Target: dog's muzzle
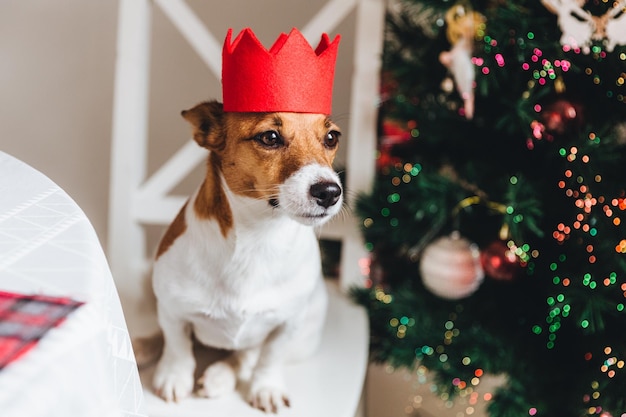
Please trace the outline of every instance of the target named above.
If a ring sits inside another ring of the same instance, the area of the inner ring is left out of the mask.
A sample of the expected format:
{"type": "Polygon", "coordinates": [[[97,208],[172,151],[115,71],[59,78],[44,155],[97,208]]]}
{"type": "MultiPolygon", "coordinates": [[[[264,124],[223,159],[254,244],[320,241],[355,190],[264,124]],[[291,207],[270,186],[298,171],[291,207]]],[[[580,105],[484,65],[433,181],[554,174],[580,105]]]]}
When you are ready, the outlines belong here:
{"type": "Polygon", "coordinates": [[[269,200],[269,204],[284,211],[290,218],[307,225],[321,225],[340,211],[343,201],[343,190],[338,176],[331,168],[315,164],[311,164],[301,168],[289,177],[279,188],[278,199],[269,200]]]}

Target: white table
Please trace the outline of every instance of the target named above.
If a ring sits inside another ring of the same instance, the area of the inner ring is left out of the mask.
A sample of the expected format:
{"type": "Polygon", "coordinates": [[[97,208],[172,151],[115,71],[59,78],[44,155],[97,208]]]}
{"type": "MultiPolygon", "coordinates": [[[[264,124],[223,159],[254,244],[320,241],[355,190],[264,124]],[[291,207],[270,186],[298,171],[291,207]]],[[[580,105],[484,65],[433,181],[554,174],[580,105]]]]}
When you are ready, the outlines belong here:
{"type": "Polygon", "coordinates": [[[5,417],[39,417],[142,416],[143,395],[128,332],[117,292],[106,259],[94,230],[84,213],[66,193],[43,174],[7,154],[0,152],[0,290],[29,294],[70,297],[86,303],[70,315],[64,323],[48,332],[38,344],[24,356],[0,371],[0,416],[5,417]]]}

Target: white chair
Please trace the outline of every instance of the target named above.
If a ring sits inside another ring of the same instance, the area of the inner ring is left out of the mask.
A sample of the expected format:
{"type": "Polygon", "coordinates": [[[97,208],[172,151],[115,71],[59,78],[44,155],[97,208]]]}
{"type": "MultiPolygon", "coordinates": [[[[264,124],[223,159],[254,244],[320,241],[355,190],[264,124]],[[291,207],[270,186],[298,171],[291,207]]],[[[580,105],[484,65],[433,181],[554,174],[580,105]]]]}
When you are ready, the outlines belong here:
{"type": "MultiPolygon", "coordinates": [[[[168,195],[196,166],[205,160],[207,153],[190,140],[151,176],[147,178],[149,60],[152,6],[156,4],[190,44],[219,82],[223,33],[215,38],[184,0],[120,0],[112,142],[108,248],[107,254],[125,309],[131,332],[145,300],[140,296],[145,290],[145,276],[149,265],[145,225],[166,225],[171,222],[187,197],[168,195]]],[[[352,417],[357,415],[367,366],[368,326],[364,311],[352,303],[346,295],[346,290],[354,285],[362,285],[365,275],[360,261],[367,258],[355,218],[348,215],[336,219],[320,230],[320,238],[341,241],[340,274],[338,284],[328,284],[331,295],[328,319],[322,344],[317,354],[309,360],[288,366],[287,377],[293,405],[284,415],[303,417],[352,417]]],[[[347,147],[345,160],[346,186],[349,206],[358,192],[369,189],[374,175],[378,86],[384,15],[384,0],[329,0],[300,30],[311,43],[316,43],[323,32],[331,32],[352,12],[355,20],[355,33],[341,35],[354,44],[349,126],[342,146],[347,147]]],[[[152,416],[259,416],[259,412],[250,407],[237,395],[217,400],[191,399],[175,405],[164,403],[152,394],[149,383],[151,371],[142,372],[146,412],[152,416]]]]}

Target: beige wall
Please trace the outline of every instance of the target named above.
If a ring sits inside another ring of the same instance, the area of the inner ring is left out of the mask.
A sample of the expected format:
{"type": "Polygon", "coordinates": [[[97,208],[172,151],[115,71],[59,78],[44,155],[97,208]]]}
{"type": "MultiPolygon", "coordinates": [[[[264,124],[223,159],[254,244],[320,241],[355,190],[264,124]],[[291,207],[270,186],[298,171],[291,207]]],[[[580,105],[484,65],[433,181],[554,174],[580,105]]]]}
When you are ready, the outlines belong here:
{"type": "MultiPolygon", "coordinates": [[[[113,0],[1,0],[0,5],[0,149],[19,158],[43,172],[69,193],[83,209],[91,220],[102,243],[106,249],[109,165],[118,2],[113,0]]],[[[181,111],[203,100],[222,97],[219,83],[158,7],[154,7],[152,26],[150,121],[149,127],[150,145],[148,168],[150,173],[189,138],[189,128],[179,115],[181,111]]],[[[250,25],[265,45],[270,46],[279,32],[302,26],[325,4],[325,0],[232,0],[225,2],[197,0],[187,1],[221,42],[229,26],[237,30],[250,25]]],[[[351,13],[337,31],[342,34],[335,84],[334,107],[335,118],[347,131],[352,51],[353,43],[350,35],[354,30],[354,17],[351,13]]],[[[199,182],[200,170],[179,188],[185,194],[199,182]]]]}
{"type": "Polygon", "coordinates": [[[102,238],[106,229],[112,91],[114,60],[116,5],[114,1],[86,0],[2,0],[0,4],[0,149],[21,159],[48,175],[71,195],[89,216],[102,238]]]}

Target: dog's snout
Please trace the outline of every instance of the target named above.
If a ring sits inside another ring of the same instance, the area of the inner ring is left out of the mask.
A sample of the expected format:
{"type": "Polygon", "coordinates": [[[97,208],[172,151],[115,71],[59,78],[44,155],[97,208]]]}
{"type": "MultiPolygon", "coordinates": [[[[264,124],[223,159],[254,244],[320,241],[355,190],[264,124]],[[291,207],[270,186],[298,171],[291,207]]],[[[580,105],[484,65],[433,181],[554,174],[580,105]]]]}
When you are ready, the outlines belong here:
{"type": "Polygon", "coordinates": [[[340,197],[342,192],[341,187],[337,183],[333,182],[318,182],[320,183],[313,184],[310,188],[310,194],[316,201],[318,205],[327,208],[337,203],[340,197]]]}

